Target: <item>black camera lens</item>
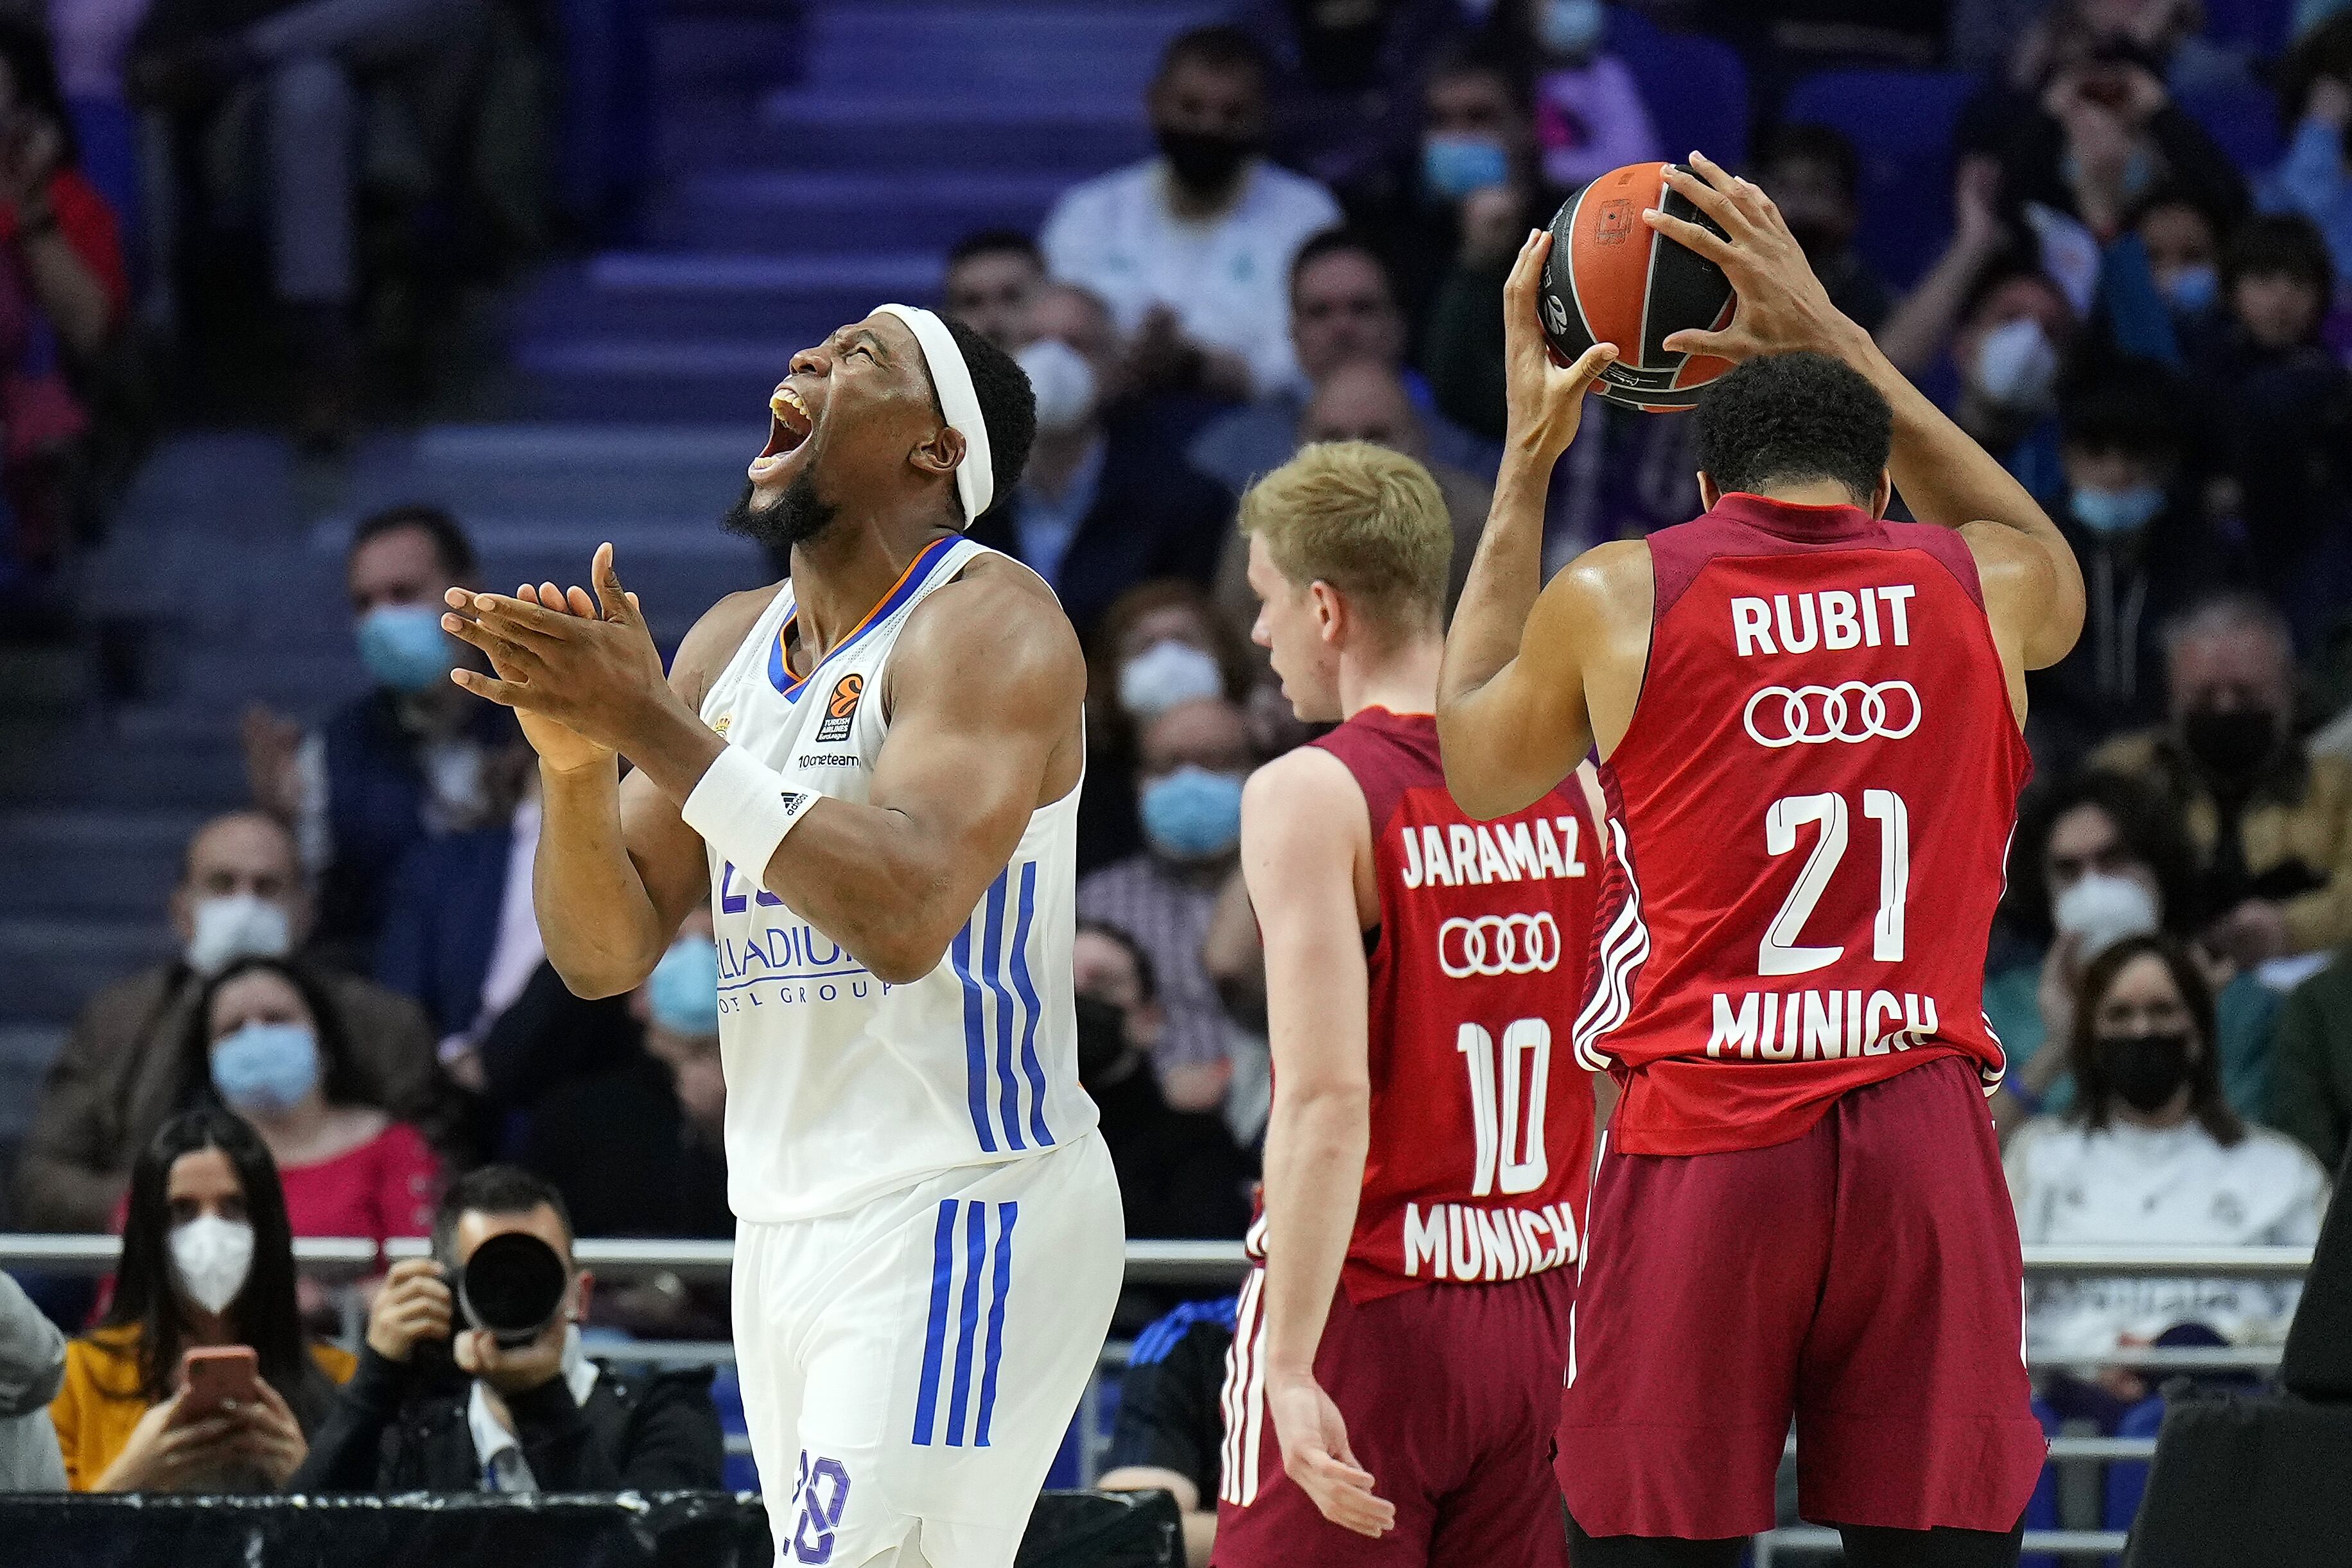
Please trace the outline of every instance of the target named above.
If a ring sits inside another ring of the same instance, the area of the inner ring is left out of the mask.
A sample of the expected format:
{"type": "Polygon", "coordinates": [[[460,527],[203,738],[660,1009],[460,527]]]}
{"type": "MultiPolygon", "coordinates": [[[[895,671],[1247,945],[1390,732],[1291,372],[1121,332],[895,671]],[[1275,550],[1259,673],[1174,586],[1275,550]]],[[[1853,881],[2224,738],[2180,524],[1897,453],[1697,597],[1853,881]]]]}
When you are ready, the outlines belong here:
{"type": "Polygon", "coordinates": [[[490,1332],[500,1346],[512,1347],[530,1342],[548,1328],[560,1311],[568,1280],[568,1269],[562,1257],[544,1241],[525,1232],[509,1232],[488,1238],[476,1248],[460,1275],[458,1299],[468,1322],[490,1332]]]}

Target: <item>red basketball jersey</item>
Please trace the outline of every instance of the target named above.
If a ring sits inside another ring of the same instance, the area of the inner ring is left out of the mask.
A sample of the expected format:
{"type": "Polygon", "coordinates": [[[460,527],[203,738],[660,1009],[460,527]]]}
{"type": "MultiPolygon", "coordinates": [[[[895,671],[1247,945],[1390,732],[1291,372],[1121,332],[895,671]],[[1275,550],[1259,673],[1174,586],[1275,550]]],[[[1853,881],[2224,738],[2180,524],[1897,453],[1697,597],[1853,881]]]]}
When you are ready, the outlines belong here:
{"type": "Polygon", "coordinates": [[[1427,1282],[1506,1280],[1575,1262],[1591,1152],[1593,1109],[1590,1078],[1574,1061],[1569,1033],[1583,987],[1602,863],[1590,809],[1574,777],[1520,814],[1476,824],[1456,806],[1444,782],[1434,718],[1367,708],[1315,743],[1348,765],[1368,803],[1381,916],[1368,952],[1370,1132],[1364,1183],[1342,1280],[1351,1300],[1362,1302],[1427,1282]]]}
{"type": "Polygon", "coordinates": [[[1953,1052],[1973,1058],[1987,1087],[1999,1082],[2004,1057],[1980,1009],[1983,964],[2019,793],[2030,771],[1969,552],[1952,530],[1877,521],[1854,507],[1801,507],[1734,492],[1702,518],[1650,536],[1656,590],[1650,658],[1628,731],[1601,769],[1613,839],[1601,905],[1592,988],[1575,1026],[1579,1060],[1614,1068],[1625,1087],[1611,1134],[1628,1153],[1685,1154],[1767,1146],[1800,1135],[1843,1092],[1953,1052]]]}

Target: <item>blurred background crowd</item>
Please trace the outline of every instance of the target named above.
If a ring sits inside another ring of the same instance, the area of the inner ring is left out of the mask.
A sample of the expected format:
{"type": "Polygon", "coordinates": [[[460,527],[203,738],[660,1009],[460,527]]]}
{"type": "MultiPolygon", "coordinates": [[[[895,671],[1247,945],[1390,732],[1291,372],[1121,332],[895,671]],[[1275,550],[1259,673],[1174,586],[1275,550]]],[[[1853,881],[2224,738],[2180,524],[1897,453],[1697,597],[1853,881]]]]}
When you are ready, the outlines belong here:
{"type": "MultiPolygon", "coordinates": [[[[2090,616],[2074,653],[2031,679],[2034,766],[1985,982],[2013,1067],[1995,1106],[2028,1242],[2309,1243],[2352,1126],[2352,5],[2331,0],[8,0],[0,5],[0,1133],[12,1153],[6,1229],[126,1233],[112,1293],[28,1280],[65,1331],[179,1344],[208,1308],[159,1286],[163,1233],[230,1202],[265,1251],[291,1237],[450,1237],[469,1212],[590,1237],[728,1237],[716,1028],[724,954],[692,923],[636,995],[580,1002],[546,965],[530,908],[536,776],[509,718],[446,680],[466,651],[436,626],[444,589],[572,574],[611,538],[664,636],[779,567],[716,529],[789,352],[890,296],[941,305],[1017,354],[1037,391],[1039,434],[1025,479],[972,530],[1049,578],[1090,650],[1077,973],[1084,1055],[1136,1237],[1238,1237],[1268,1100],[1262,973],[1235,864],[1242,779],[1303,738],[1255,651],[1233,515],[1240,490],[1309,440],[1368,438],[1426,462],[1454,517],[1457,584],[1484,518],[1503,429],[1501,288],[1519,240],[1582,182],[1620,163],[1706,150],[1774,196],[1833,298],[2043,501],[2082,558],[2090,616]]],[[[1551,487],[1546,566],[1697,511],[1687,422],[1594,405],[1551,487]]],[[[2214,1280],[2037,1286],[2029,1333],[2046,1352],[2278,1339],[2293,1290],[2214,1280]]],[[[262,1353],[297,1430],[261,1467],[282,1485],[342,1399],[383,1401],[419,1292],[373,1284],[366,1344],[299,1355],[333,1305],[303,1284],[262,1353]]],[[[670,1279],[581,1296],[590,1326],[636,1336],[723,1334],[725,1294],[670,1279]]],[[[74,1484],[120,1483],[130,1422],[64,1429],[79,1376],[166,1393],[138,1359],[75,1362],[56,1410],[74,1484]]],[[[1219,1309],[1139,1289],[1121,1308],[1140,1370],[1201,1362],[1219,1309]]],[[[2151,1390],[2118,1369],[2048,1380],[2052,1417],[2127,1430],[2151,1390]]],[[[1214,1493],[1190,1384],[1127,1458],[1214,1493]]]]}

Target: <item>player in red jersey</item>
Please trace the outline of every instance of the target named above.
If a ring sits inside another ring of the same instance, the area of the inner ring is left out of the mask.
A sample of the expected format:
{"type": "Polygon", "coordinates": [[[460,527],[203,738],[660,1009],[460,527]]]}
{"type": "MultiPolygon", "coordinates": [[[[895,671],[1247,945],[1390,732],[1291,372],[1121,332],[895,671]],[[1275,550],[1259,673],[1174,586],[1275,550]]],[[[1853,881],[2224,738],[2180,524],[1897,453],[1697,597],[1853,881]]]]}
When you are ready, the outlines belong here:
{"type": "Polygon", "coordinates": [[[1495,507],[1447,647],[1439,717],[1448,783],[1475,816],[1518,809],[1598,743],[1612,844],[1577,1056],[1623,1085],[1594,1182],[1557,1460],[1576,1568],[1734,1563],[1743,1537],[1773,1522],[1772,1478],[1794,1415],[1802,1513],[1843,1531],[1849,1564],[2010,1564],[2045,1446],[2027,1404],[2019,1241],[1982,1094],[2003,1063],[1979,1007],[1982,967],[2018,792],[2026,777],[2023,672],[2063,657],[2083,619],[2082,577],[2056,529],[2020,485],[1916,390],[1830,302],[1765,194],[1694,154],[1699,176],[1668,175],[1729,237],[1651,212],[1647,222],[1725,267],[1740,301],[1727,331],[1678,333],[1668,345],[1740,360],[1697,410],[1702,518],[1587,553],[1538,593],[1543,489],[1575,427],[1583,388],[1547,359],[1535,292],[1549,238],[1532,237],[1507,288],[1510,432],[1495,507]],[[1895,489],[1920,523],[1882,521],[1895,489]]]}
{"type": "Polygon", "coordinates": [[[1254,774],[1244,795],[1242,860],[1265,943],[1274,1093],[1255,1251],[1265,1264],[1244,1286],[1228,1373],[1216,1560],[1222,1568],[1360,1564],[1549,1568],[1566,1563],[1546,1453],[1568,1348],[1570,1296],[1593,1134],[1591,1078],[1572,1063],[1568,1033],[1581,984],[1602,865],[1584,784],[1568,769],[1503,820],[1474,825],[1445,791],[1433,717],[1450,545],[1445,507],[1429,474],[1409,458],[1359,442],[1313,446],[1255,487],[1242,504],[1252,585],[1263,601],[1256,631],[1298,716],[1339,727],[1254,774]]]}

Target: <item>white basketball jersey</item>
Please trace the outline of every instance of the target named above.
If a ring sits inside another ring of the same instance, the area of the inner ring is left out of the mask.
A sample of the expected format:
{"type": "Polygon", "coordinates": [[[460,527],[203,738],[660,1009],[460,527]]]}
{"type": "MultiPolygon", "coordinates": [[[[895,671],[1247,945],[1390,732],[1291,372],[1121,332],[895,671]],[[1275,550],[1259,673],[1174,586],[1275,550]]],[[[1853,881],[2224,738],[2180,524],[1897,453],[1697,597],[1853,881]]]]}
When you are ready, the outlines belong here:
{"type": "MultiPolygon", "coordinates": [[[[885,985],[838,944],[759,885],[761,871],[711,857],[730,1206],[740,1219],[771,1223],[837,1213],[950,1169],[1025,1159],[1081,1137],[1097,1124],[1096,1107],[1078,1084],[1072,985],[1077,787],[1033,815],[1016,849],[933,972],[906,985],[885,985]]],[[[795,599],[788,580],[703,700],[703,721],[783,777],[783,787],[863,805],[888,728],[880,697],[892,648],[917,605],[989,551],[964,539],[944,538],[927,547],[875,609],[804,680],[793,679],[783,651],[795,599]]]]}

